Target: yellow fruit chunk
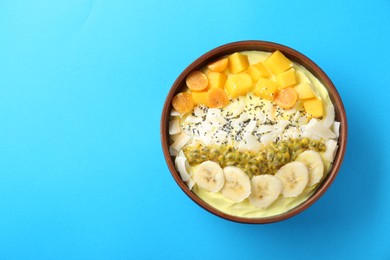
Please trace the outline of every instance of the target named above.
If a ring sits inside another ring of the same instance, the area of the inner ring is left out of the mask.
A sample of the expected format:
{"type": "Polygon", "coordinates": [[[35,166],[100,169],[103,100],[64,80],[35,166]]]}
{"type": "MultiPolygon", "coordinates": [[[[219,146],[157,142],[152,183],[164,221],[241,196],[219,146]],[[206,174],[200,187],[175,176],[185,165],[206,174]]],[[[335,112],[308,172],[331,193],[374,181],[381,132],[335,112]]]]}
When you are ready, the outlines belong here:
{"type": "Polygon", "coordinates": [[[180,113],[186,113],[190,112],[193,108],[194,104],[191,93],[186,92],[181,92],[174,96],[172,100],[172,105],[176,111],[177,111],[180,113]]]}
{"type": "Polygon", "coordinates": [[[293,64],[289,59],[284,56],[285,55],[278,50],[277,50],[268,57],[264,62],[264,63],[269,70],[275,75],[277,75],[289,69],[293,66],[293,64]]]}
{"type": "Polygon", "coordinates": [[[207,91],[206,98],[206,105],[211,108],[221,108],[225,106],[229,103],[229,99],[225,91],[226,90],[224,90],[220,88],[211,88],[207,91]]]}
{"type": "Polygon", "coordinates": [[[186,85],[192,90],[197,91],[201,91],[207,88],[208,84],[208,79],[206,75],[203,72],[199,71],[193,71],[187,76],[186,81],[186,85]]]}
{"type": "Polygon", "coordinates": [[[228,63],[228,58],[223,58],[221,59],[209,64],[207,67],[210,70],[216,72],[220,72],[224,71],[227,67],[228,63]]]}
{"type": "Polygon", "coordinates": [[[283,88],[290,87],[294,86],[296,83],[296,79],[295,70],[296,69],[292,68],[288,70],[279,74],[278,74],[276,78],[279,86],[279,88],[283,88]]]}
{"type": "Polygon", "coordinates": [[[278,88],[278,86],[276,82],[268,79],[263,78],[259,78],[255,86],[253,91],[254,95],[258,96],[261,98],[266,99],[272,101],[274,100],[275,94],[277,92],[278,88]]]}
{"type": "Polygon", "coordinates": [[[228,57],[228,64],[229,70],[232,74],[236,74],[244,71],[247,69],[249,65],[249,61],[247,56],[237,52],[228,57]]]}
{"type": "Polygon", "coordinates": [[[223,89],[227,78],[226,74],[223,73],[210,71],[207,76],[208,77],[209,85],[210,88],[221,88],[223,89]]]}
{"type": "Polygon", "coordinates": [[[251,65],[259,71],[260,75],[260,77],[267,78],[270,76],[270,73],[266,66],[265,66],[263,62],[258,62],[258,63],[251,65]]]}
{"type": "Polygon", "coordinates": [[[290,88],[285,88],[278,91],[277,92],[275,96],[274,101],[277,105],[285,109],[289,109],[293,107],[295,104],[297,100],[298,96],[294,89],[289,87],[290,88]]]}
{"type": "Polygon", "coordinates": [[[323,107],[322,100],[315,98],[317,99],[313,99],[305,101],[303,105],[306,112],[309,116],[309,117],[313,117],[318,118],[323,116],[323,107]]]}
{"type": "Polygon", "coordinates": [[[242,73],[230,75],[229,75],[225,84],[225,89],[228,95],[232,98],[236,98],[236,97],[245,95],[250,91],[251,91],[253,85],[251,76],[247,73],[242,73]]]}
{"type": "Polygon", "coordinates": [[[270,74],[268,70],[262,62],[260,62],[249,66],[246,72],[251,75],[253,81],[256,82],[260,77],[264,78],[268,78],[270,75],[270,74]]]}
{"type": "Polygon", "coordinates": [[[315,96],[313,92],[312,88],[310,84],[306,82],[298,84],[295,88],[294,88],[298,94],[298,98],[301,100],[308,99],[316,97],[315,96]]]}
{"type": "Polygon", "coordinates": [[[199,105],[201,104],[206,105],[206,97],[207,91],[202,91],[198,92],[196,91],[192,91],[191,93],[193,101],[195,105],[199,105]]]}
{"type": "Polygon", "coordinates": [[[249,74],[251,77],[253,81],[254,82],[255,82],[259,79],[260,75],[259,71],[255,68],[253,66],[249,66],[247,70],[245,72],[249,74]]]}

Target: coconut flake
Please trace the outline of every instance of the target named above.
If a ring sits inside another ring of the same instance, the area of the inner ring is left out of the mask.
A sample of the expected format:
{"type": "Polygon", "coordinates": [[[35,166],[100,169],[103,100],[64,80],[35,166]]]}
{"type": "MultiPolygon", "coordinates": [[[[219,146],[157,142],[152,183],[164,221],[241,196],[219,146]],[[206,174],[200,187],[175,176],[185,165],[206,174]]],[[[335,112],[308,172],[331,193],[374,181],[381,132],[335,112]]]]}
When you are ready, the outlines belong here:
{"type": "Polygon", "coordinates": [[[305,128],[304,133],[306,136],[306,133],[313,136],[311,137],[312,139],[314,135],[325,139],[334,138],[336,137],[335,133],[334,133],[328,128],[324,126],[324,124],[316,119],[311,119],[309,123],[305,128]]]}
{"type": "Polygon", "coordinates": [[[205,115],[206,115],[207,111],[208,111],[208,107],[207,107],[203,105],[199,105],[195,107],[193,113],[194,111],[194,115],[197,117],[201,117],[205,115]]]}
{"type": "Polygon", "coordinates": [[[243,137],[243,141],[239,142],[238,146],[238,150],[241,151],[254,151],[256,152],[260,150],[262,146],[262,145],[257,139],[257,138],[250,133],[245,133],[243,137]]]}
{"type": "Polygon", "coordinates": [[[294,116],[293,120],[295,121],[293,122],[299,122],[297,121],[301,118],[301,114],[300,111],[297,111],[295,115],[294,116]]]}
{"type": "Polygon", "coordinates": [[[248,126],[246,126],[244,131],[248,133],[251,133],[255,130],[257,122],[255,120],[251,120],[247,125],[248,126]]]}
{"type": "Polygon", "coordinates": [[[339,137],[340,123],[340,122],[335,121],[333,124],[333,125],[332,129],[336,136],[337,139],[339,137]]]}
{"type": "Polygon", "coordinates": [[[289,109],[285,109],[281,110],[283,111],[283,118],[286,118],[292,116],[294,114],[296,114],[296,110],[295,108],[291,108],[289,109]]]}
{"type": "Polygon", "coordinates": [[[179,119],[177,118],[174,119],[169,122],[169,135],[174,135],[180,133],[180,126],[179,119]]]}
{"type": "Polygon", "coordinates": [[[216,143],[219,142],[217,143],[222,143],[226,142],[228,137],[228,133],[224,131],[217,131],[213,136],[215,140],[214,142],[216,143]]]}
{"type": "Polygon", "coordinates": [[[261,134],[270,132],[274,130],[274,126],[272,125],[262,125],[257,128],[257,133],[261,134]]]}
{"type": "Polygon", "coordinates": [[[192,190],[192,189],[195,184],[195,181],[194,183],[193,179],[190,178],[188,181],[189,182],[186,182],[187,185],[190,190],[192,190]]]}
{"type": "Polygon", "coordinates": [[[300,117],[298,121],[298,125],[302,126],[308,124],[308,120],[307,116],[304,116],[300,117]]]}
{"type": "Polygon", "coordinates": [[[267,145],[271,143],[273,141],[274,137],[274,133],[272,131],[271,133],[265,134],[261,136],[260,141],[263,145],[267,145]]]}
{"type": "Polygon", "coordinates": [[[218,123],[220,125],[224,125],[227,121],[221,114],[221,110],[216,108],[209,108],[206,117],[206,121],[210,123],[218,123]]]}
{"type": "Polygon", "coordinates": [[[257,122],[261,125],[265,122],[266,118],[266,117],[262,111],[258,111],[255,117],[257,118],[257,122]]]}
{"type": "Polygon", "coordinates": [[[232,102],[223,109],[223,114],[225,118],[231,118],[235,117],[239,115],[244,111],[245,107],[245,103],[243,98],[242,97],[238,97],[237,99],[232,102]]]}
{"type": "Polygon", "coordinates": [[[265,104],[264,107],[265,115],[266,119],[271,120],[269,121],[274,121],[275,119],[275,109],[272,103],[270,102],[266,102],[268,103],[263,103],[265,104]]]}
{"type": "Polygon", "coordinates": [[[247,119],[251,120],[250,119],[247,113],[243,113],[239,116],[240,117],[231,121],[231,125],[236,132],[242,130],[242,124],[243,122],[249,120],[247,119]]]}
{"type": "Polygon", "coordinates": [[[182,148],[191,138],[191,137],[183,133],[181,133],[174,137],[176,138],[176,139],[173,144],[172,143],[169,148],[171,156],[176,156],[182,148]]]}
{"type": "Polygon", "coordinates": [[[178,170],[181,177],[184,182],[188,181],[190,180],[190,176],[188,173],[187,169],[190,167],[187,158],[184,156],[177,156],[175,159],[175,165],[177,170],[178,170]]]}
{"type": "Polygon", "coordinates": [[[277,134],[281,134],[289,124],[290,122],[287,120],[281,120],[275,125],[275,129],[274,133],[277,134]]]}
{"type": "Polygon", "coordinates": [[[283,136],[284,139],[295,138],[293,139],[299,138],[300,133],[298,129],[293,127],[292,127],[288,128],[288,129],[284,131],[283,136]]]}
{"type": "Polygon", "coordinates": [[[333,124],[335,116],[335,110],[333,105],[329,105],[324,109],[326,110],[326,114],[324,120],[323,118],[323,122],[324,126],[328,128],[333,124]]]}
{"type": "Polygon", "coordinates": [[[338,146],[336,141],[331,139],[330,139],[325,142],[326,147],[326,151],[323,154],[323,158],[328,161],[331,162],[333,162],[336,152],[338,146]]]}
{"type": "Polygon", "coordinates": [[[172,109],[170,115],[173,116],[181,116],[181,114],[177,111],[174,109],[172,109]]]}
{"type": "Polygon", "coordinates": [[[191,116],[193,115],[188,115],[185,120],[184,122],[189,123],[195,124],[198,123],[202,122],[202,118],[201,117],[191,116]]]}

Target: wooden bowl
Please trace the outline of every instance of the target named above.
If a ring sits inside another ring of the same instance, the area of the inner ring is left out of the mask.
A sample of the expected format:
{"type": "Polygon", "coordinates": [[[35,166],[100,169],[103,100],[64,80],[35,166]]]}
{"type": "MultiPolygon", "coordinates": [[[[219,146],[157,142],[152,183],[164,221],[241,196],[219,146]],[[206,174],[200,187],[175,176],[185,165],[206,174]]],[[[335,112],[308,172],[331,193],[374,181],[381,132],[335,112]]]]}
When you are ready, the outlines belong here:
{"type": "Polygon", "coordinates": [[[235,42],[220,46],[206,53],[197,59],[186,68],[179,76],[174,83],[169,92],[163,108],[161,120],[161,139],[164,156],[169,169],[175,181],[184,192],[188,196],[196,203],[208,211],[218,216],[228,220],[244,223],[270,223],[280,221],[294,216],[308,208],[322,196],[334,181],[342,163],[346,149],[347,137],[347,124],[346,113],[341,99],[335,87],[332,82],[322,69],[307,57],[295,50],[286,46],[271,42],[254,41],[245,41],[235,42]],[[335,120],[341,123],[338,143],[339,147],[335,156],[335,159],[329,172],[313,194],[306,200],[294,208],[280,214],[268,217],[258,218],[249,218],[230,215],[220,211],[206,203],[190,190],[182,180],[174,165],[174,158],[170,156],[169,149],[169,136],[168,132],[171,107],[171,101],[174,95],[182,90],[185,85],[185,79],[190,72],[201,69],[211,62],[216,60],[220,57],[239,51],[249,51],[251,50],[272,52],[276,50],[280,51],[289,59],[303,66],[319,79],[322,84],[327,88],[330,98],[335,108],[335,120]]]}

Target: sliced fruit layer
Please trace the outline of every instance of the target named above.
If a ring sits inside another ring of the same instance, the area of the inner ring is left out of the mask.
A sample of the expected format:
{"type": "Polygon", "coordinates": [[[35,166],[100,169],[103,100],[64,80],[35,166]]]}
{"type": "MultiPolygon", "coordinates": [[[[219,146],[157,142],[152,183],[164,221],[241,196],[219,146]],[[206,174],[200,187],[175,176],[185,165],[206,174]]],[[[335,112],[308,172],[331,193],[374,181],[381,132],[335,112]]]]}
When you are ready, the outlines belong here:
{"type": "Polygon", "coordinates": [[[301,194],[308,183],[309,178],[308,171],[307,167],[301,162],[295,161],[285,165],[279,169],[275,176],[281,180],[283,184],[283,191],[282,193],[285,198],[295,197],[301,194]]]}
{"type": "Polygon", "coordinates": [[[282,181],[278,178],[272,175],[259,175],[261,176],[256,176],[252,178],[251,183],[251,189],[252,191],[249,197],[251,204],[259,208],[263,208],[267,207],[273,203],[277,199],[281,193],[283,188],[282,181]]]}
{"type": "Polygon", "coordinates": [[[315,151],[309,150],[300,154],[295,160],[304,163],[308,169],[309,173],[309,179],[308,186],[312,186],[318,183],[322,179],[324,172],[324,165],[322,161],[322,159],[319,153],[315,151]]]}
{"type": "Polygon", "coordinates": [[[221,191],[222,195],[231,200],[235,202],[241,202],[249,196],[251,192],[251,186],[249,177],[245,173],[244,171],[237,167],[232,166],[228,166],[223,169],[224,173],[225,183],[221,191]]]}
{"type": "Polygon", "coordinates": [[[194,177],[193,177],[196,184],[201,188],[214,193],[220,191],[223,186],[225,182],[223,169],[217,163],[210,161],[205,161],[199,165],[194,173],[194,177]]]}
{"type": "Polygon", "coordinates": [[[253,55],[249,52],[233,53],[194,71],[187,76],[186,82],[180,92],[172,98],[172,108],[169,129],[170,141],[169,152],[175,159],[175,168],[185,184],[196,193],[202,190],[208,191],[199,194],[220,193],[211,197],[222,201],[232,207],[246,206],[248,202],[260,209],[267,208],[280,198],[281,204],[277,203],[276,207],[305,199],[315,186],[323,180],[337,153],[340,122],[335,122],[337,115],[334,107],[312,74],[291,61],[280,51],[276,51],[268,56],[264,53],[253,55]],[[297,198],[287,200],[283,198],[297,198]]]}

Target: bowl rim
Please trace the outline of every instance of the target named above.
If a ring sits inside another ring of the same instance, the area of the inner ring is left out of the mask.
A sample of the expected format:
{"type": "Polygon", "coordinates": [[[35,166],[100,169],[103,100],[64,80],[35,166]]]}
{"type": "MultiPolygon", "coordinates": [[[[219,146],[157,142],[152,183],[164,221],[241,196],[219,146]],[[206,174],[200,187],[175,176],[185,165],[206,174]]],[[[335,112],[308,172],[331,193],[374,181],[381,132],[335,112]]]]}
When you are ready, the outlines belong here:
{"type": "Polygon", "coordinates": [[[164,103],[160,125],[160,135],[164,157],[173,178],[185,194],[193,201],[201,207],[211,213],[224,219],[239,223],[256,224],[264,224],[278,222],[292,217],[304,211],[316,202],[328,189],[334,181],[340,169],[346,150],[348,131],[348,127],[345,108],[338,92],[335,86],[325,72],[315,63],[305,55],[290,47],[274,42],[258,40],[246,40],[228,43],[215,48],[202,55],[185,68],[174,82],[169,91],[164,103]],[[313,74],[325,87],[334,106],[336,111],[335,120],[341,122],[338,143],[338,148],[331,168],[326,177],[311,196],[297,206],[285,212],[272,216],[256,218],[249,218],[228,214],[213,207],[204,201],[188,188],[181,178],[174,165],[174,159],[169,152],[169,123],[172,97],[184,86],[186,76],[192,71],[202,68],[207,64],[223,56],[241,51],[252,51],[250,50],[272,52],[276,50],[280,51],[289,59],[303,66],[313,74]]]}

